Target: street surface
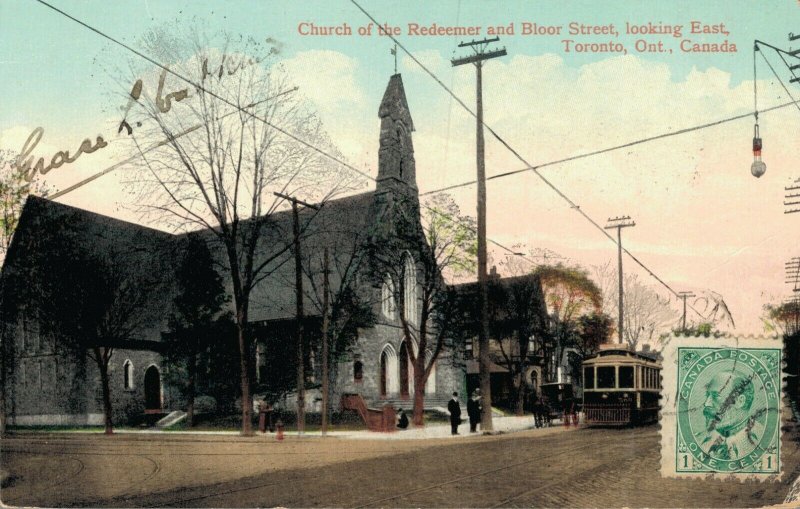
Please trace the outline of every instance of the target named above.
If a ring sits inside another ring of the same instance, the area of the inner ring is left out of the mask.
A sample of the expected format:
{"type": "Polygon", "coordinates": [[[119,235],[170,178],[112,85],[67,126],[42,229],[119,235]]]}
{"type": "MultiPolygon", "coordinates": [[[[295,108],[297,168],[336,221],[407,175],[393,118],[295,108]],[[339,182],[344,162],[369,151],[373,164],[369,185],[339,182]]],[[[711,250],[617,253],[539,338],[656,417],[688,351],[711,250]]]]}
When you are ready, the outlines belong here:
{"type": "Polygon", "coordinates": [[[110,436],[82,434],[16,435],[2,440],[2,465],[16,477],[14,484],[1,492],[4,504],[32,506],[219,507],[590,507],[753,507],[782,503],[793,480],[800,474],[800,456],[796,432],[784,432],[784,481],[777,483],[663,480],[658,473],[659,439],[656,426],[634,429],[569,429],[559,427],[494,436],[468,436],[458,439],[398,440],[289,437],[280,443],[272,435],[248,438],[215,435],[121,434],[110,436]]]}

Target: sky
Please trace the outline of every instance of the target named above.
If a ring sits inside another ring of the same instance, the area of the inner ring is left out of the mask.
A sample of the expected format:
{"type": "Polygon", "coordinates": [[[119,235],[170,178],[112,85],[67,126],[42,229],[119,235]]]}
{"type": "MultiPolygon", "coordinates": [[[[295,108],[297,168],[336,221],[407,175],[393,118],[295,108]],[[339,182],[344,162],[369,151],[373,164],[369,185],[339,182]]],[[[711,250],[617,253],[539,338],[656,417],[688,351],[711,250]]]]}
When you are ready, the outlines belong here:
{"type": "MultiPolygon", "coordinates": [[[[483,74],[485,121],[528,163],[540,165],[745,114],[745,118],[542,168],[540,173],[601,227],[611,216],[630,215],[637,224],[623,232],[623,245],[675,291],[714,292],[723,296],[734,317],[737,333],[761,333],[762,305],[789,297],[793,289],[784,283],[784,263],[799,253],[800,214],[784,214],[784,188],[799,178],[800,108],[789,106],[759,115],[767,173],[758,180],[751,176],[754,96],[753,43],[757,39],[785,49],[797,49],[800,41],[789,42],[788,33],[800,31],[800,1],[773,1],[766,7],[757,2],[582,1],[483,1],[397,2],[366,0],[228,2],[51,0],[53,7],[139,50],[142,36],[155,28],[199,26],[279,43],[281,62],[303,95],[314,105],[334,143],[352,165],[376,176],[379,126],[378,105],[394,67],[393,42],[372,27],[369,35],[358,35],[374,20],[399,28],[397,70],[402,75],[413,119],[418,183],[421,194],[475,179],[475,120],[444,88],[448,87],[470,109],[475,109],[475,67],[451,65],[450,59],[470,54],[458,42],[486,37],[490,26],[506,30],[494,47],[505,47],[508,55],[487,61],[483,74]],[[419,35],[436,27],[480,27],[477,36],[419,35]],[[309,35],[310,27],[349,27],[353,35],[309,35]],[[684,52],[695,44],[715,45],[710,52],[684,52]],[[525,34],[534,25],[550,34],[525,34]]],[[[120,63],[139,60],[138,56],[35,0],[4,0],[0,6],[0,148],[19,151],[35,127],[45,131],[32,155],[49,159],[57,150],[76,150],[84,139],[102,135],[114,148],[121,109],[132,83],[119,73],[120,63]]],[[[588,268],[616,260],[616,246],[531,171],[488,181],[488,237],[506,246],[548,249],[588,268]]],[[[139,223],[124,186],[124,166],[61,198],[57,201],[139,223]]],[[[776,53],[765,47],[756,60],[759,110],[791,101],[769,64],[796,99],[800,88],[776,53]]],[[[61,190],[121,160],[123,152],[102,149],[43,175],[42,184],[61,190]]],[[[526,166],[487,132],[486,165],[490,177],[526,166]]],[[[475,186],[466,186],[449,191],[465,213],[475,215],[475,186]]],[[[666,299],[670,292],[627,257],[624,270],[635,272],[666,299]]],[[[506,254],[495,246],[491,259],[500,264],[506,254]]]]}

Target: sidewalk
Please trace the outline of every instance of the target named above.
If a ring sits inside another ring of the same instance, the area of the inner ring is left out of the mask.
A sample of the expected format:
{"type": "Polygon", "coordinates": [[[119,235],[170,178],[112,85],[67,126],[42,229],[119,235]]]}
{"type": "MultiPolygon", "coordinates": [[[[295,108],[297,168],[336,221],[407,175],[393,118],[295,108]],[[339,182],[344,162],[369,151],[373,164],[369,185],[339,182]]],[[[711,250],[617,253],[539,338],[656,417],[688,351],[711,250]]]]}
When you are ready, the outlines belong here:
{"type": "MultiPolygon", "coordinates": [[[[399,429],[395,432],[383,433],[364,430],[342,431],[329,431],[326,436],[345,439],[384,440],[410,440],[433,439],[451,439],[455,440],[483,436],[479,429],[479,433],[470,433],[468,420],[459,426],[459,435],[452,435],[449,423],[442,423],[430,424],[420,428],[410,427],[404,430],[399,429]]],[[[533,416],[519,416],[493,417],[493,423],[494,430],[492,434],[510,433],[535,429],[533,416]]],[[[551,428],[539,428],[540,431],[552,430],[556,428],[567,429],[577,429],[574,427],[564,428],[560,420],[554,420],[551,428]]],[[[319,430],[314,432],[306,432],[301,436],[310,437],[321,437],[319,430]]],[[[286,432],[286,436],[298,437],[297,432],[286,432]]]]}
{"type": "MultiPolygon", "coordinates": [[[[405,430],[399,430],[394,433],[378,433],[366,431],[352,432],[341,432],[344,437],[355,439],[373,439],[377,438],[394,439],[423,439],[442,438],[459,439],[484,435],[480,431],[476,433],[470,433],[468,420],[459,426],[459,435],[452,435],[449,423],[428,425],[422,428],[416,428],[410,427],[405,430]]],[[[493,417],[494,433],[509,433],[535,429],[533,416],[511,416],[507,417],[493,417]]],[[[561,427],[560,421],[554,421],[553,427],[561,427]]],[[[540,428],[544,430],[548,428],[540,428]]]]}
{"type": "MultiPolygon", "coordinates": [[[[459,427],[459,435],[452,435],[449,422],[440,422],[432,423],[420,428],[410,427],[404,430],[398,429],[392,432],[372,432],[365,429],[360,430],[328,431],[327,437],[341,439],[364,440],[389,440],[464,439],[485,436],[480,430],[476,433],[470,433],[468,420],[465,420],[459,427]]],[[[114,431],[114,435],[140,435],[155,434],[165,436],[218,436],[241,437],[240,432],[231,430],[205,431],[184,430],[176,431],[156,429],[141,429],[119,428],[114,431]]],[[[533,415],[507,416],[493,418],[493,434],[504,434],[531,430],[535,430],[533,415]]],[[[293,440],[307,438],[321,438],[321,433],[318,429],[299,434],[295,431],[284,431],[284,436],[293,440]]],[[[549,428],[538,428],[538,432],[567,430],[578,429],[574,426],[564,427],[560,420],[555,419],[549,428]]],[[[254,437],[265,437],[275,439],[277,433],[267,433],[263,434],[256,431],[254,437]]],[[[80,432],[87,434],[103,434],[102,430],[94,432],[80,432]]],[[[50,431],[50,433],[73,433],[73,431],[50,431]]]]}

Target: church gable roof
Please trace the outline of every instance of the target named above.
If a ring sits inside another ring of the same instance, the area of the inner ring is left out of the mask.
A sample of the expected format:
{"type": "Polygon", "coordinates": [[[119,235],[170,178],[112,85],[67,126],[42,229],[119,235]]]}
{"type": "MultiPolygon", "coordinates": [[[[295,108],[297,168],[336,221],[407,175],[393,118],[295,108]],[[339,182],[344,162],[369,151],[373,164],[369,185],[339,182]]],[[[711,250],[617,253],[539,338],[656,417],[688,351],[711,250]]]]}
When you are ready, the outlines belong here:
{"type": "MultiPolygon", "coordinates": [[[[320,315],[321,279],[324,249],[328,247],[330,262],[330,284],[333,291],[340,286],[342,276],[348,272],[348,266],[356,262],[359,247],[368,234],[371,223],[368,219],[373,211],[374,192],[367,192],[324,202],[319,211],[301,207],[298,214],[301,232],[301,252],[304,269],[314,277],[315,288],[308,274],[304,274],[304,311],[308,316],[320,315]]],[[[292,210],[277,211],[264,219],[256,252],[255,267],[259,266],[274,257],[265,267],[250,294],[249,320],[253,322],[288,319],[294,318],[296,313],[295,270],[293,246],[293,223],[292,210]]],[[[231,281],[224,247],[210,231],[200,232],[207,241],[219,267],[224,268],[223,275],[230,293],[231,281]]],[[[253,221],[249,221],[242,226],[247,228],[253,221]]]]}
{"type": "Polygon", "coordinates": [[[140,284],[158,274],[159,291],[149,292],[146,300],[133,318],[140,326],[136,339],[158,340],[171,310],[174,291],[175,274],[171,269],[180,258],[180,248],[171,234],[30,195],[27,200],[4,263],[0,283],[3,293],[19,291],[18,284],[37,284],[28,280],[48,278],[65,281],[76,281],[78,285],[90,279],[78,274],[64,274],[63,268],[54,265],[52,260],[66,255],[78,260],[103,259],[108,270],[113,270],[116,278],[124,278],[127,284],[140,284]],[[65,248],[71,250],[56,257],[52,255],[65,248]]]}

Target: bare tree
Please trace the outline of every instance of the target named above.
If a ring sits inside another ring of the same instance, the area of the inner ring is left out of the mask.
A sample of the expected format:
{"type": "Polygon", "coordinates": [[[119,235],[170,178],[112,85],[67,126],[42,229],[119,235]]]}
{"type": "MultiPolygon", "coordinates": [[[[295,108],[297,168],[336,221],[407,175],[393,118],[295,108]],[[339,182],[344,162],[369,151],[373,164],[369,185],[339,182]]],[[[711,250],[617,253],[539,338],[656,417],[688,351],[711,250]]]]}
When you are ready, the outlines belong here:
{"type": "MultiPolygon", "coordinates": [[[[679,317],[678,313],[668,298],[663,298],[650,287],[640,282],[637,273],[626,273],[623,277],[624,307],[624,324],[623,336],[628,346],[634,349],[643,341],[650,343],[659,338],[662,333],[667,332],[674,327],[679,317]]],[[[603,312],[610,316],[618,316],[618,297],[617,272],[610,262],[603,265],[595,267],[595,273],[603,294],[603,312]]]]}
{"type": "Polygon", "coordinates": [[[242,419],[242,435],[252,434],[251,373],[253,368],[251,339],[248,329],[251,291],[268,277],[291,247],[291,238],[277,245],[264,239],[270,227],[270,216],[280,204],[271,192],[276,191],[302,196],[305,200],[323,202],[336,192],[353,188],[353,174],[332,165],[331,161],[342,158],[325,133],[318,117],[293,90],[284,72],[274,60],[279,49],[274,45],[223,35],[215,39],[205,38],[200,31],[183,36],[162,30],[150,33],[144,40],[147,52],[159,59],[165,68],[147,70],[153,83],[147,88],[144,79],[137,79],[130,94],[131,106],[120,129],[129,132],[144,163],[131,181],[131,188],[139,192],[137,202],[143,211],[177,229],[203,229],[208,233],[220,264],[228,275],[239,346],[242,419]],[[145,156],[143,146],[150,147],[165,143],[145,156]]]}
{"type": "Polygon", "coordinates": [[[367,253],[371,260],[373,276],[378,284],[386,284],[396,306],[410,363],[413,368],[414,401],[413,406],[413,424],[423,426],[424,392],[426,383],[439,357],[461,330],[456,324],[462,319],[457,292],[444,284],[444,273],[458,277],[464,272],[473,270],[476,250],[476,232],[473,218],[461,215],[458,207],[449,195],[435,195],[424,205],[425,217],[424,224],[418,219],[420,207],[416,196],[397,196],[398,203],[395,207],[400,213],[392,236],[367,243],[367,253]]]}

